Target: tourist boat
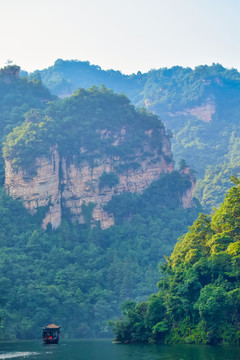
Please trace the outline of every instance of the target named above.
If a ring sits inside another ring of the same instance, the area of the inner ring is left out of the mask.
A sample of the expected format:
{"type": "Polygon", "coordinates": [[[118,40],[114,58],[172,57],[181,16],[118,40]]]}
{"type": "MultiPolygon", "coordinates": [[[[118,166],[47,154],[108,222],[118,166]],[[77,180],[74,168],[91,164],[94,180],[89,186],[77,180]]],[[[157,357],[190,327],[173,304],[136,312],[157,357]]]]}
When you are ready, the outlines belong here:
{"type": "Polygon", "coordinates": [[[61,326],[58,326],[54,324],[50,324],[50,325],[43,327],[42,339],[45,344],[58,344],[59,339],[60,335],[60,330],[61,326]]]}

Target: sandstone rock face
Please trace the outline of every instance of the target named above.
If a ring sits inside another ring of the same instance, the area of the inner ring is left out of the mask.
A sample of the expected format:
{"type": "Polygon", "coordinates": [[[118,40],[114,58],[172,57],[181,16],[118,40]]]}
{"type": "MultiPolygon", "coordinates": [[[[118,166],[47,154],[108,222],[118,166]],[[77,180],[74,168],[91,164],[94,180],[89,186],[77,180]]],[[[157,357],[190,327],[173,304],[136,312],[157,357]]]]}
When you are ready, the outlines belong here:
{"type": "MultiPolygon", "coordinates": [[[[57,228],[61,224],[62,210],[67,210],[71,215],[72,220],[76,220],[80,223],[86,223],[86,215],[83,209],[92,205],[92,224],[99,220],[102,228],[107,228],[114,224],[114,220],[113,215],[106,213],[102,207],[112,199],[113,195],[117,195],[127,191],[140,193],[154,181],[157,180],[162,173],[171,173],[173,170],[173,165],[170,142],[163,129],[161,129],[162,143],[162,151],[152,149],[151,142],[152,131],[147,132],[146,141],[140,149],[135,149],[129,160],[123,159],[119,156],[110,156],[100,153],[92,154],[90,163],[86,158],[86,156],[77,160],[73,157],[70,161],[67,157],[60,158],[57,148],[51,148],[49,157],[40,157],[35,160],[36,174],[32,175],[23,169],[14,170],[10,161],[6,160],[6,166],[5,187],[8,194],[17,199],[21,199],[26,207],[32,214],[36,212],[38,207],[42,206],[46,207],[46,215],[43,221],[44,229],[49,222],[53,228],[57,228]],[[113,187],[105,186],[100,186],[101,177],[103,173],[115,173],[118,178],[118,182],[113,187]],[[133,160],[138,166],[132,167],[133,160]],[[120,166],[124,166],[124,170],[118,170],[120,166]]],[[[124,141],[126,131],[123,127],[119,133],[119,137],[113,136],[112,143],[115,146],[124,141]]],[[[190,194],[186,194],[186,199],[182,201],[185,207],[190,206],[190,194]]],[[[81,149],[82,153],[86,154],[86,149],[81,149]]]]}
{"type": "Polygon", "coordinates": [[[191,182],[191,188],[188,189],[182,196],[181,200],[183,208],[188,208],[192,207],[192,198],[193,192],[196,186],[196,181],[192,174],[189,166],[188,166],[181,170],[180,169],[180,173],[185,175],[188,176],[191,182]]]}
{"type": "Polygon", "coordinates": [[[37,208],[44,206],[49,208],[43,222],[43,226],[46,227],[48,223],[51,223],[53,228],[57,228],[61,222],[61,195],[59,189],[59,167],[60,161],[58,153],[56,149],[51,149],[50,155],[49,159],[44,157],[36,159],[36,173],[32,176],[26,171],[19,169],[16,173],[13,169],[10,162],[6,160],[5,165],[5,187],[9,195],[10,195],[14,198],[22,200],[26,208],[33,214],[37,212],[37,208]]]}
{"type": "Polygon", "coordinates": [[[191,115],[191,116],[195,117],[200,120],[207,123],[210,123],[212,119],[212,117],[215,113],[216,111],[216,107],[215,103],[213,99],[208,98],[206,101],[199,106],[196,106],[192,108],[187,108],[183,111],[179,111],[175,113],[169,113],[170,116],[182,115],[187,116],[191,115]]]}

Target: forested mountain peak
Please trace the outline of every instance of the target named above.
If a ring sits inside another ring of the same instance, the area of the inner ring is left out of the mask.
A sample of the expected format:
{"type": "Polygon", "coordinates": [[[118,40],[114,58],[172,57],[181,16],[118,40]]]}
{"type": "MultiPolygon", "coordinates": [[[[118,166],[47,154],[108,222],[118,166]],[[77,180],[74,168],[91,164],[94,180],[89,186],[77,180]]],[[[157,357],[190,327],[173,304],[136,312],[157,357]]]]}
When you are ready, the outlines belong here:
{"type": "MultiPolygon", "coordinates": [[[[62,213],[68,211],[72,220],[76,220],[82,223],[86,223],[86,212],[89,212],[89,221],[93,224],[99,220],[103,229],[114,224],[114,210],[110,211],[110,207],[105,208],[113,197],[126,193],[142,193],[144,189],[159,179],[160,175],[174,172],[173,161],[169,136],[166,132],[162,122],[153,114],[141,109],[136,109],[124,95],[116,94],[102,86],[100,89],[93,87],[87,90],[79,89],[70,97],[60,101],[52,102],[42,113],[33,111],[27,114],[25,122],[20,126],[15,128],[8,136],[3,149],[6,165],[6,177],[5,186],[9,194],[23,200],[32,213],[36,212],[39,205],[47,207],[43,225],[46,229],[48,222],[55,228],[61,224],[62,213]]],[[[192,206],[192,190],[194,181],[186,170],[180,174],[185,181],[185,186],[179,187],[178,194],[179,203],[187,208],[192,206]]]]}
{"type": "Polygon", "coordinates": [[[132,101],[143,105],[145,100],[154,96],[156,101],[159,96],[163,98],[160,102],[173,106],[173,101],[175,97],[175,106],[179,107],[186,104],[195,103],[203,97],[205,91],[212,90],[217,87],[232,86],[236,86],[240,80],[240,73],[235,69],[228,69],[219,64],[205,65],[201,65],[194,68],[186,68],[179,66],[174,66],[171,68],[152,69],[146,73],[137,72],[136,74],[127,75],[115,70],[103,70],[100,66],[91,64],[87,61],[67,60],[57,59],[53,66],[40,71],[38,70],[29,74],[29,78],[41,78],[44,84],[56,95],[63,96],[64,93],[70,95],[79,87],[88,88],[93,85],[99,86],[103,84],[117,92],[122,92],[129,96],[132,101]],[[175,86],[176,88],[171,95],[171,90],[173,90],[175,86]],[[177,95],[179,99],[174,96],[177,95]]]}

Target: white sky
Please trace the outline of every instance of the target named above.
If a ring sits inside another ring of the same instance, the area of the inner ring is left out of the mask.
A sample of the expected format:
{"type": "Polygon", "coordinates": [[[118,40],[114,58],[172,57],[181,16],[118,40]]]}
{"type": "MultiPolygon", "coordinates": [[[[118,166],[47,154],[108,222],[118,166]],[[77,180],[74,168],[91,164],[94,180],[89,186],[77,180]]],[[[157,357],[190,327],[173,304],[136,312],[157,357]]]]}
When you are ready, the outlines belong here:
{"type": "Polygon", "coordinates": [[[176,65],[193,67],[202,64],[220,63],[224,66],[229,68],[233,67],[240,70],[240,0],[10,0],[0,0],[0,67],[4,66],[8,58],[25,70],[31,71],[48,67],[58,58],[67,59],[87,60],[94,64],[99,65],[104,69],[115,69],[127,73],[140,71],[145,72],[152,68],[169,67],[176,65]]]}

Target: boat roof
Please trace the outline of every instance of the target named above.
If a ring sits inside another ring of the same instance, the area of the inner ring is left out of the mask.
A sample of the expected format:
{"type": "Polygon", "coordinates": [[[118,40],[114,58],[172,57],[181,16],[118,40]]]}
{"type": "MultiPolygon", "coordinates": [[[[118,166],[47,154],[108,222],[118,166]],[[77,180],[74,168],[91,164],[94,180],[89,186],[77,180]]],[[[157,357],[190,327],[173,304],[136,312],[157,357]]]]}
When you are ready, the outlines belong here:
{"type": "Polygon", "coordinates": [[[62,326],[58,326],[52,323],[53,324],[50,324],[44,327],[43,329],[60,329],[61,327],[62,326]]]}

